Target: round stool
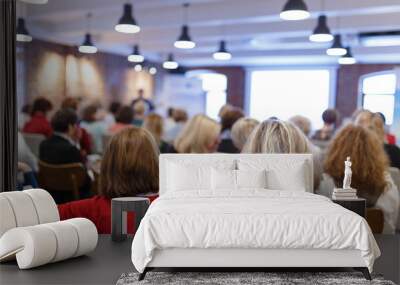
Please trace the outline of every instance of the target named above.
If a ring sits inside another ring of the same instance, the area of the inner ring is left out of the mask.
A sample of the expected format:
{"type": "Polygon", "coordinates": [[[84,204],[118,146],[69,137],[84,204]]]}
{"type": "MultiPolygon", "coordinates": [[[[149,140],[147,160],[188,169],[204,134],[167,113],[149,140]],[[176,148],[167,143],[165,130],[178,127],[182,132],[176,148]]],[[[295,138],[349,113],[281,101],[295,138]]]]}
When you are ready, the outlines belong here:
{"type": "Polygon", "coordinates": [[[135,212],[135,226],[136,230],[138,229],[140,222],[144,216],[150,204],[149,198],[139,197],[122,197],[120,198],[113,198],[111,202],[112,217],[111,234],[112,241],[124,241],[127,237],[127,212],[135,212]]]}

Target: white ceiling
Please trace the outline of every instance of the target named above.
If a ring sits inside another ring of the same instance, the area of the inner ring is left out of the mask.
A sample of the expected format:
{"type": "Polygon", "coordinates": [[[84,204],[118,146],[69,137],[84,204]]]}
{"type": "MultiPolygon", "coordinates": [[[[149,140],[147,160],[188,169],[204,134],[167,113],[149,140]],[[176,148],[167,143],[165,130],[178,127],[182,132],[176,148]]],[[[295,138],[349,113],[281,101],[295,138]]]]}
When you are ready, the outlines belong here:
{"type": "Polygon", "coordinates": [[[128,55],[134,43],[139,43],[143,54],[152,60],[162,60],[168,52],[173,52],[180,63],[188,66],[221,65],[213,60],[210,54],[217,49],[218,40],[225,39],[233,56],[232,60],[223,64],[248,66],[267,65],[315,65],[336,64],[336,59],[325,55],[325,49],[330,44],[318,44],[309,42],[308,37],[316,24],[316,20],[323,6],[328,18],[328,23],[333,33],[340,32],[344,37],[344,43],[352,45],[354,55],[360,63],[400,63],[400,46],[384,47],[364,47],[359,44],[357,34],[361,32],[400,30],[400,0],[305,0],[312,15],[310,19],[299,21],[282,21],[278,15],[287,0],[133,0],[135,18],[142,29],[139,34],[129,35],[116,32],[114,26],[122,14],[122,7],[126,0],[50,0],[44,5],[32,5],[19,2],[18,13],[26,17],[29,31],[35,37],[73,45],[80,44],[87,27],[85,15],[89,12],[93,13],[91,28],[95,43],[100,50],[128,55]],[[191,37],[198,44],[195,49],[187,51],[178,50],[172,46],[179,34],[182,23],[182,5],[185,1],[191,4],[188,13],[191,37]]]}

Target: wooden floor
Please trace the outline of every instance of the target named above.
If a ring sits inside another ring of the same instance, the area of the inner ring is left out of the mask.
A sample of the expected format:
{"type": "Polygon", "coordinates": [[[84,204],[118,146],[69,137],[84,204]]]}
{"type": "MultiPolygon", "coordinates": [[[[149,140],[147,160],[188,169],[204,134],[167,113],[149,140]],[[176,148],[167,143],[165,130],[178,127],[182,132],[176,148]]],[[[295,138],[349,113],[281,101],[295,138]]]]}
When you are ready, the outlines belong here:
{"type": "MultiPolygon", "coordinates": [[[[101,235],[97,249],[87,256],[80,257],[28,270],[19,270],[15,262],[4,263],[0,265],[0,285],[17,284],[115,284],[119,277],[122,273],[135,271],[130,258],[131,239],[121,243],[115,243],[111,241],[110,236],[106,235],[101,235]]],[[[385,278],[393,281],[398,284],[400,283],[400,232],[396,235],[377,235],[376,239],[382,252],[382,256],[376,261],[375,265],[374,272],[383,274],[385,278]]]]}

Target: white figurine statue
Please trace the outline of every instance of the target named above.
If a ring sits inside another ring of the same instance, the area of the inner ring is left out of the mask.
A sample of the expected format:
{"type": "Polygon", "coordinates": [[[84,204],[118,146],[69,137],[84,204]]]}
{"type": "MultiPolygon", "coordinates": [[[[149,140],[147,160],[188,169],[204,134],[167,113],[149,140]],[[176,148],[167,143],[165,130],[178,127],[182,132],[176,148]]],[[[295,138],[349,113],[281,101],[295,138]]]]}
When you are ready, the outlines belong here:
{"type": "Polygon", "coordinates": [[[352,163],[350,159],[350,157],[347,157],[346,161],[344,162],[345,164],[344,176],[343,185],[343,189],[352,189],[351,186],[352,171],[351,168],[352,163]]]}

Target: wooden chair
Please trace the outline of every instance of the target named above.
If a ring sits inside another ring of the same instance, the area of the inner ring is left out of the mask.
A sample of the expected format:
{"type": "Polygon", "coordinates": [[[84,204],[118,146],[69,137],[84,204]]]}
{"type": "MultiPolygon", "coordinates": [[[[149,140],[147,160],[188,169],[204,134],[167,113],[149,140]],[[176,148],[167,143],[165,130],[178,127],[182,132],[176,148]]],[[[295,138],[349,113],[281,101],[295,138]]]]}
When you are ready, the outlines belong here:
{"type": "Polygon", "coordinates": [[[377,208],[367,208],[366,211],[366,217],[365,217],[373,233],[379,234],[383,232],[384,222],[384,217],[383,212],[381,209],[377,208]]]}
{"type": "Polygon", "coordinates": [[[86,183],[87,175],[86,170],[83,165],[84,164],[78,163],[65,164],[59,165],[49,164],[39,160],[39,167],[38,178],[40,187],[41,187],[49,191],[57,202],[65,199],[59,198],[62,197],[69,196],[76,200],[80,199],[80,188],[86,183]]]}
{"type": "Polygon", "coordinates": [[[37,157],[39,157],[39,148],[42,141],[46,139],[46,138],[44,135],[38,134],[24,133],[22,134],[25,140],[25,141],[31,150],[33,154],[37,157]]]}

